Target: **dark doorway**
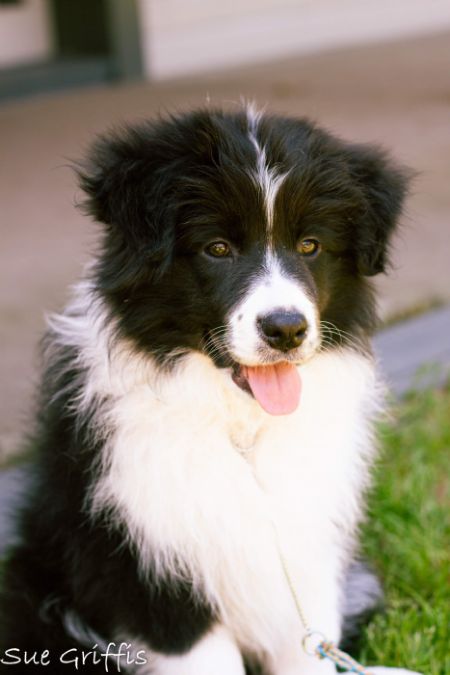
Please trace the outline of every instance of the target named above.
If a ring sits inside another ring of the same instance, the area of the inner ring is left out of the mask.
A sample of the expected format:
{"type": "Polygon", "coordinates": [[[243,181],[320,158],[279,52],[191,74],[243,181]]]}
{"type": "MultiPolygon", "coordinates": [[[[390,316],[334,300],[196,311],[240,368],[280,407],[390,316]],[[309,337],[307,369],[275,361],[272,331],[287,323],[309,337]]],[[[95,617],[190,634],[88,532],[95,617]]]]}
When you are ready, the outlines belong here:
{"type": "Polygon", "coordinates": [[[111,49],[108,21],[108,9],[106,0],[50,0],[51,12],[55,33],[57,51],[62,58],[72,58],[88,56],[98,56],[109,57],[111,49]]]}

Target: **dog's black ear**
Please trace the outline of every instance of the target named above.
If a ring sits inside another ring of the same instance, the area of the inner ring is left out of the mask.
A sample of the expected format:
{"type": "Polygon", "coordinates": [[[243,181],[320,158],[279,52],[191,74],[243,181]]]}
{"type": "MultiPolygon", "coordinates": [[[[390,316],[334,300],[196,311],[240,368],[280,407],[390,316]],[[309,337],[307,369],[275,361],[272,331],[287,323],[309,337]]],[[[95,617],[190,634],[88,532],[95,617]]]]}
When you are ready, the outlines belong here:
{"type": "Polygon", "coordinates": [[[170,247],[173,237],[173,225],[169,208],[170,200],[164,198],[169,191],[167,166],[168,162],[152,126],[128,129],[100,137],[93,145],[87,161],[77,168],[80,184],[87,197],[83,205],[86,211],[96,220],[106,225],[107,232],[127,247],[146,252],[149,256],[156,260],[165,254],[170,247]]]}
{"type": "Polygon", "coordinates": [[[376,148],[359,145],[347,146],[350,170],[353,179],[357,184],[363,198],[356,217],[356,237],[355,242],[358,270],[363,275],[371,276],[385,271],[388,260],[389,245],[391,236],[397,224],[402,209],[403,201],[407,192],[411,172],[394,165],[384,152],[376,148]]]}

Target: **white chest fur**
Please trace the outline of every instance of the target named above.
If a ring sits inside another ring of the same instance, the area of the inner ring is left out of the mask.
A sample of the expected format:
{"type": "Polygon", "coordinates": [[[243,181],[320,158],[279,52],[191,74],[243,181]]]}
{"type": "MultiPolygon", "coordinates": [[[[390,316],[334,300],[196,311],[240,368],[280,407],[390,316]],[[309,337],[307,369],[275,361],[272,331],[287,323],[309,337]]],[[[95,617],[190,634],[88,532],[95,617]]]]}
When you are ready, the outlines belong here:
{"type": "Polygon", "coordinates": [[[276,549],[272,524],[274,520],[295,582],[311,621],[317,620],[332,639],[338,632],[339,575],[344,556],[359,516],[361,494],[371,453],[371,420],[377,408],[376,382],[370,361],[350,351],[322,353],[300,368],[303,385],[302,399],[298,410],[289,416],[273,417],[264,412],[256,401],[236,387],[227,371],[218,371],[206,357],[196,353],[186,358],[170,376],[159,377],[147,367],[144,373],[137,366],[111,363],[108,372],[92,370],[90,386],[93,394],[97,384],[103,395],[109,389],[113,405],[100,411],[98,422],[110,429],[109,443],[105,447],[102,474],[93,492],[93,509],[111,508],[126,526],[140,553],[142,568],[154,567],[159,574],[186,575],[213,604],[241,646],[250,651],[276,652],[291,628],[298,629],[296,617],[276,549]]]}

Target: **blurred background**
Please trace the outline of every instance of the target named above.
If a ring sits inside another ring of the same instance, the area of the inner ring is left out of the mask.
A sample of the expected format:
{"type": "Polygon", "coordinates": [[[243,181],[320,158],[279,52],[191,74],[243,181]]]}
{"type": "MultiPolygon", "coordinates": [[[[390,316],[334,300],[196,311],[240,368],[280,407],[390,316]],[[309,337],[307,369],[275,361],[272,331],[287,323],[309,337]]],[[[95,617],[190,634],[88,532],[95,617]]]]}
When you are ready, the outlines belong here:
{"type": "Polygon", "coordinates": [[[16,449],[32,405],[31,394],[38,370],[37,344],[44,327],[44,313],[61,308],[94,243],[98,230],[75,208],[80,197],[69,162],[83,156],[94,135],[114,125],[201,105],[238,106],[241,98],[252,99],[269,110],[312,118],[345,139],[382,144],[397,160],[418,172],[394,252],[394,267],[389,278],[379,280],[381,317],[389,320],[450,301],[450,3],[446,0],[246,0],[235,2],[220,0],[0,0],[0,377],[0,464],[8,462],[16,449]]]}

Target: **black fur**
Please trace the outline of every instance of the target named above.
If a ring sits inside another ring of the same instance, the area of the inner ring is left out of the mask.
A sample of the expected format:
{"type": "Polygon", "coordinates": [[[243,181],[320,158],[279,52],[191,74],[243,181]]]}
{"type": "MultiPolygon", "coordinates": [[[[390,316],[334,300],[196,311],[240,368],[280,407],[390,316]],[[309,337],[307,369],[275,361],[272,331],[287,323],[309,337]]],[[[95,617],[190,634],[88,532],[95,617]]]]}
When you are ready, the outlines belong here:
{"type": "MultiPolygon", "coordinates": [[[[95,143],[88,162],[79,169],[81,184],[87,195],[86,211],[105,226],[102,250],[93,273],[95,284],[118,323],[121,335],[131,339],[137,348],[167,363],[173,349],[202,350],[206,336],[220,324],[235,298],[242,296],[263,259],[266,233],[263,197],[255,188],[248,170],[254,167],[254,149],[249,139],[246,116],[218,111],[200,111],[108,134],[95,143]],[[209,241],[225,237],[233,246],[233,258],[212,260],[202,252],[209,241]]],[[[84,382],[76,354],[64,348],[51,361],[43,381],[39,418],[35,434],[37,465],[34,483],[18,521],[23,543],[12,550],[6,566],[1,604],[0,657],[10,647],[29,651],[49,649],[54,655],[82,645],[67,635],[63,618],[67,612],[76,614],[107,643],[119,630],[141,639],[157,651],[183,654],[214,622],[214,611],[185,584],[155,584],[153,579],[139,576],[136,553],[119,527],[111,528],[104,514],[93,516],[86,508],[86,495],[96,476],[96,459],[103,439],[93,430],[89,413],[80,418],[72,404],[84,382]]],[[[376,149],[344,143],[306,121],[266,116],[259,123],[260,143],[265,146],[269,165],[288,174],[277,196],[274,230],[275,244],[285,269],[302,280],[317,300],[323,320],[334,324],[341,332],[364,342],[375,326],[374,300],[367,277],[385,271],[389,238],[398,217],[407,182],[405,174],[376,149]],[[295,246],[301,236],[321,239],[323,250],[317,259],[299,262],[295,246]]],[[[55,664],[45,667],[21,666],[25,672],[66,673],[75,669],[55,664]]],[[[81,672],[105,672],[104,663],[83,668],[81,672]]],[[[328,344],[341,342],[338,332],[328,336],[328,344]]],[[[217,366],[227,365],[227,354],[218,357],[217,366]]],[[[0,664],[2,674],[12,669],[0,664]]]]}

